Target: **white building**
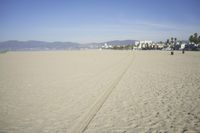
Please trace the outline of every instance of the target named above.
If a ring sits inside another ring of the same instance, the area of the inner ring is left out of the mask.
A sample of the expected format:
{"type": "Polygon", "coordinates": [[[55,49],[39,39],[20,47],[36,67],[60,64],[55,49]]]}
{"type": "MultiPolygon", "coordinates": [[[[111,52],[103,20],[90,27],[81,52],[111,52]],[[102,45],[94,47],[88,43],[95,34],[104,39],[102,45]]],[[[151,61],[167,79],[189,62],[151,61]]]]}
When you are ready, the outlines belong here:
{"type": "Polygon", "coordinates": [[[140,49],[141,49],[153,46],[153,42],[152,41],[148,41],[147,40],[143,41],[136,41],[135,44],[139,50],[140,49]]]}
{"type": "Polygon", "coordinates": [[[155,48],[159,49],[163,49],[164,47],[164,43],[156,43],[155,46],[155,48]]]}
{"type": "Polygon", "coordinates": [[[106,42],[105,44],[101,47],[105,49],[112,48],[112,46],[107,44],[106,42]]]}
{"type": "Polygon", "coordinates": [[[182,42],[181,47],[180,49],[184,49],[186,44],[184,42],[183,44],[182,42]]]}

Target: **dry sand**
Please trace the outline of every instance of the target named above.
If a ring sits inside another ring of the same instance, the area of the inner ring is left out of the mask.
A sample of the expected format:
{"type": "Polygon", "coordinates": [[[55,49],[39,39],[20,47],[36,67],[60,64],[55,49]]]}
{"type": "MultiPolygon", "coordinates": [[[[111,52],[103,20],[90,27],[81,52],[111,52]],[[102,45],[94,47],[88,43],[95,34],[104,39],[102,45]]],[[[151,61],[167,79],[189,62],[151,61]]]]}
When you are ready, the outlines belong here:
{"type": "Polygon", "coordinates": [[[200,52],[187,52],[184,54],[177,52],[172,56],[167,51],[107,51],[89,50],[87,51],[61,51],[39,52],[11,52],[0,54],[0,133],[34,133],[57,132],[64,133],[73,131],[78,132],[92,133],[127,132],[131,133],[138,132],[200,132],[200,52]]]}

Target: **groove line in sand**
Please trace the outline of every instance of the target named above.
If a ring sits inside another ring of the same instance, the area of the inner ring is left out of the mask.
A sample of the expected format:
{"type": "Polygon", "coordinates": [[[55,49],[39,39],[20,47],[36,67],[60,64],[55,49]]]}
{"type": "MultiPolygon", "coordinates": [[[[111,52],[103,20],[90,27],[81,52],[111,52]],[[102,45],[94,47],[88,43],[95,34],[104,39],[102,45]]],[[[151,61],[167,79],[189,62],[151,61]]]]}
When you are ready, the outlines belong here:
{"type": "Polygon", "coordinates": [[[131,65],[133,62],[134,56],[135,55],[131,53],[130,57],[131,56],[132,56],[130,60],[130,62],[124,70],[108,88],[106,89],[105,90],[97,99],[88,111],[82,115],[78,121],[68,132],[71,133],[80,133],[84,132],[87,128],[89,124],[96,114],[100,109],[107,99],[113,90],[118,84],[131,65]]]}

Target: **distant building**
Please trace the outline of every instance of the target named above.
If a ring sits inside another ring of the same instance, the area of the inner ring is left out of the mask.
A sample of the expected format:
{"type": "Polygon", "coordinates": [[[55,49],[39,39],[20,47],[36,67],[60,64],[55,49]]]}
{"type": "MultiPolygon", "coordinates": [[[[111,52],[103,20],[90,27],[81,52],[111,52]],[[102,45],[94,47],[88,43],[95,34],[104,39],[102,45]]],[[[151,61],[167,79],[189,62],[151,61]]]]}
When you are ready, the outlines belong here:
{"type": "Polygon", "coordinates": [[[156,43],[155,46],[156,49],[163,49],[164,47],[164,43],[156,43]]]}
{"type": "Polygon", "coordinates": [[[144,40],[146,41],[136,41],[135,44],[138,50],[139,49],[146,49],[153,46],[153,42],[152,41],[148,41],[144,40]]]}
{"type": "Polygon", "coordinates": [[[102,47],[102,49],[105,49],[112,48],[112,45],[108,45],[106,42],[102,47]]]}
{"type": "Polygon", "coordinates": [[[182,43],[180,49],[184,49],[186,45],[185,43],[182,43]]]}

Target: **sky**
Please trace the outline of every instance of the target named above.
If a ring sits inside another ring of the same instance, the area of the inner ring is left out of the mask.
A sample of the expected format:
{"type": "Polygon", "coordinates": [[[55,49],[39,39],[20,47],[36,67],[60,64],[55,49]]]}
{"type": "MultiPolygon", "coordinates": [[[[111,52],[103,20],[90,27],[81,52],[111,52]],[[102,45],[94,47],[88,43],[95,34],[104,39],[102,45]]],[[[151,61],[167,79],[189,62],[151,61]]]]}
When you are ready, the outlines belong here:
{"type": "Polygon", "coordinates": [[[83,43],[102,42],[112,40],[123,40],[127,39],[138,40],[143,40],[164,41],[168,38],[175,37],[180,40],[187,40],[190,35],[196,32],[200,34],[200,0],[0,0],[0,41],[14,40],[27,41],[25,40],[54,41],[67,41],[83,43]]]}

